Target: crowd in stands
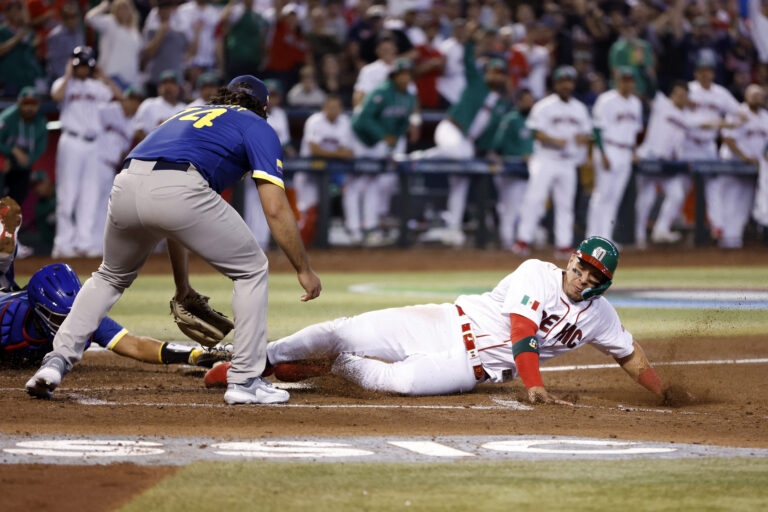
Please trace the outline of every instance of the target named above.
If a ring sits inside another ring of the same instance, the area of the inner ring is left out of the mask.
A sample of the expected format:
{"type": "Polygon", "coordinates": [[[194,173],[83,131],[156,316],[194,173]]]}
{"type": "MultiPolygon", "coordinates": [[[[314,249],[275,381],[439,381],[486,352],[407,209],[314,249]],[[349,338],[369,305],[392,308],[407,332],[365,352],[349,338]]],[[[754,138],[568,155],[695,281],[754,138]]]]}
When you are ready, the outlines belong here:
{"type": "MultiPolygon", "coordinates": [[[[270,121],[284,143],[287,156],[350,157],[391,158],[395,153],[416,158],[500,158],[516,155],[540,163],[554,143],[562,156],[569,144],[546,132],[539,104],[555,95],[565,104],[577,100],[588,114],[575,132],[568,164],[575,168],[594,161],[609,170],[609,153],[595,137],[593,124],[610,145],[609,126],[592,115],[599,98],[629,80],[641,111],[638,143],[649,119],[680,83],[702,84],[701,69],[709,71],[721,97],[730,97],[716,113],[723,125],[691,124],[683,128],[690,140],[696,130],[707,130],[730,157],[756,163],[765,182],[764,154],[750,155],[729,143],[741,136],[733,131],[748,120],[750,86],[768,87],[768,2],[761,0],[570,0],[533,2],[524,0],[231,0],[225,4],[206,0],[102,0],[0,0],[0,95],[15,109],[46,101],[55,101],[63,123],[54,175],[58,197],[67,196],[66,205],[57,204],[54,256],[99,255],[103,202],[90,199],[108,190],[109,172],[119,171],[122,154],[160,123],[189,105],[203,105],[216,89],[237,75],[252,74],[268,81],[274,99],[270,121]],[[349,126],[326,141],[316,134],[311,144],[292,139],[284,108],[327,114],[326,119],[349,126]],[[413,96],[413,105],[400,101],[397,123],[374,108],[377,101],[398,101],[398,94],[413,96]],[[442,120],[425,145],[422,134],[424,113],[434,113],[442,120]],[[100,153],[102,169],[84,169],[92,164],[71,153],[100,153]],[[70,86],[79,69],[92,84],[73,93],[70,86]],[[371,135],[370,127],[379,121],[397,131],[371,135]],[[85,203],[96,220],[78,221],[85,203]],[[400,74],[410,78],[406,90],[397,87],[400,74]],[[88,173],[102,177],[86,187],[88,173]],[[72,53],[90,46],[92,53],[72,53]]],[[[354,215],[350,200],[344,214],[361,218],[351,225],[350,242],[379,245],[386,239],[379,223],[396,188],[396,181],[382,177],[375,181],[350,178],[348,190],[368,196],[354,215]]],[[[21,204],[27,196],[42,142],[28,146],[36,133],[33,128],[15,144],[0,139],[4,193],[14,193],[21,204]],[[15,185],[12,171],[23,175],[24,186],[15,185]]],[[[519,219],[508,203],[545,206],[545,193],[523,198],[525,185],[504,192],[498,179],[500,245],[524,254],[533,240],[514,231],[519,222],[530,232],[541,219],[519,219]]],[[[469,183],[456,178],[451,181],[444,229],[428,239],[463,246],[462,224],[469,183]]],[[[300,214],[306,242],[311,242],[317,203],[311,180],[303,176],[300,214]]],[[[258,214],[246,209],[245,214],[261,243],[269,244],[269,234],[258,214]]],[[[573,216],[556,212],[554,232],[572,231],[573,216]]],[[[722,240],[721,221],[710,217],[713,240],[722,240]]],[[[686,99],[691,115],[703,112],[705,104],[686,99]]],[[[708,193],[708,200],[719,197],[724,184],[717,182],[708,193]]],[[[560,235],[556,249],[569,250],[570,236],[560,235]]],[[[667,229],[652,241],[677,242],[667,229]]],[[[755,218],[759,227],[768,223],[768,211],[755,218]]],[[[715,159],[722,157],[715,146],[703,152],[715,159]]],[[[636,159],[634,139],[625,157],[636,159]]],[[[0,137],[10,137],[0,116],[0,137]]],[[[28,111],[21,121],[36,126],[28,111]]],[[[740,237],[723,246],[741,247],[740,237]]],[[[687,155],[669,154],[665,158],[688,159],[687,155]]],[[[568,198],[565,209],[573,210],[573,200],[568,198]]],[[[752,196],[761,194],[753,182],[752,196]]],[[[245,204],[254,209],[251,194],[245,204]]]]}

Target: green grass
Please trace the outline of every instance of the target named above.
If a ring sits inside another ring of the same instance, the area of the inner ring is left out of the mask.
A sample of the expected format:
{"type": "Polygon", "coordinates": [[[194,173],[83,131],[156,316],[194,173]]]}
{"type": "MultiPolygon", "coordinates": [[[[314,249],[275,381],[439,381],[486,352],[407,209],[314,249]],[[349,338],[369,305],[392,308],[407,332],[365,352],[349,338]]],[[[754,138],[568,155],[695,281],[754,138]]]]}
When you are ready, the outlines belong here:
{"type": "Polygon", "coordinates": [[[124,512],[165,511],[259,511],[263,510],[302,511],[382,511],[405,510],[432,511],[607,511],[764,511],[768,502],[768,459],[699,459],[665,460],[639,459],[630,461],[468,462],[429,464],[413,463],[391,464],[352,463],[200,462],[192,464],[139,497],[120,510],[124,512]]]}
{"type": "MultiPolygon", "coordinates": [[[[289,334],[309,324],[342,316],[349,316],[374,309],[429,302],[451,302],[460,293],[479,293],[492,288],[506,273],[502,271],[470,272],[327,273],[322,275],[324,289],[321,297],[308,303],[300,303],[301,290],[294,274],[280,273],[270,275],[270,307],[268,323],[268,336],[273,339],[289,334]],[[375,284],[375,292],[357,293],[350,290],[351,285],[375,284]]],[[[693,338],[707,336],[762,334],[768,331],[768,320],[764,310],[675,310],[620,308],[619,313],[625,326],[639,339],[654,337],[693,338]]],[[[182,339],[170,316],[168,302],[173,292],[171,276],[141,275],[114,308],[111,315],[132,331],[165,340],[182,339]]],[[[617,279],[616,287],[688,287],[762,289],[768,281],[768,267],[741,269],[711,267],[702,269],[625,269],[617,279]]],[[[231,282],[225,277],[216,274],[192,275],[193,286],[210,297],[215,308],[231,314],[231,282]]]]}

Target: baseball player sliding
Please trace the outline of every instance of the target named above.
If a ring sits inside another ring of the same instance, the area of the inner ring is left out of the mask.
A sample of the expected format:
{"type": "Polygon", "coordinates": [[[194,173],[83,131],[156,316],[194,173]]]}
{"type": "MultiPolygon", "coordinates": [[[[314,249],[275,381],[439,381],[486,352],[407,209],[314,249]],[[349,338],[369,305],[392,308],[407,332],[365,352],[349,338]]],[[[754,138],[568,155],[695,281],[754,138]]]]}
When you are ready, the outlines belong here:
{"type": "MultiPolygon", "coordinates": [[[[641,347],[624,328],[614,308],[602,295],[611,285],[619,258],[618,248],[606,238],[590,237],[580,243],[563,270],[550,262],[528,259],[490,291],[479,295],[461,295],[453,303],[409,306],[375,311],[312,325],[268,345],[268,360],[277,378],[293,380],[316,375],[325,369],[366,389],[408,395],[432,395],[469,392],[480,382],[502,383],[519,376],[527,387],[529,401],[573,405],[548,392],[541,377],[540,363],[589,343],[610,356],[637,382],[661,398],[665,393],[665,385],[648,361],[641,347]],[[326,361],[325,365],[307,363],[309,359],[326,361]]],[[[223,384],[227,363],[211,369],[206,376],[207,385],[223,384]]]]}

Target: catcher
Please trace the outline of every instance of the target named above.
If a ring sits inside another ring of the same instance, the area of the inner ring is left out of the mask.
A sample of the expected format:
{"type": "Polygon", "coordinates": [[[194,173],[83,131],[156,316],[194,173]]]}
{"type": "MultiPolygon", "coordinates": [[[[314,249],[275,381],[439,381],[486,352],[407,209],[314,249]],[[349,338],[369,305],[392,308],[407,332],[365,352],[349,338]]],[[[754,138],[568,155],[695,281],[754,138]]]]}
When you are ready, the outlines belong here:
{"type": "MultiPolygon", "coordinates": [[[[70,310],[81,285],[76,273],[67,264],[57,263],[45,266],[34,274],[25,288],[21,289],[15,281],[13,264],[17,249],[16,237],[21,221],[21,208],[11,197],[5,197],[0,200],[0,305],[0,361],[5,366],[39,365],[44,355],[52,350],[52,342],[57,329],[70,310]]],[[[211,368],[214,363],[231,359],[231,351],[224,348],[211,348],[173,342],[164,342],[148,337],[135,335],[110,318],[104,318],[89,340],[120,355],[145,362],[158,364],[187,364],[211,368]]]]}

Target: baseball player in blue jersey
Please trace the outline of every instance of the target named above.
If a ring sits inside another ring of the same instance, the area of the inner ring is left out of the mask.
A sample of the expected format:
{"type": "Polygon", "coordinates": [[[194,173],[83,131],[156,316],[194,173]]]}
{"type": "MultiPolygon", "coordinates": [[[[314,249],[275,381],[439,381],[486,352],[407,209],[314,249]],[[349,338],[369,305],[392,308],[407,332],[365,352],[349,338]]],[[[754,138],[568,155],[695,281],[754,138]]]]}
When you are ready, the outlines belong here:
{"type": "MultiPolygon", "coordinates": [[[[210,105],[187,108],[161,125],[129,153],[111,191],[108,219],[104,237],[104,258],[99,268],[84,285],[69,314],[56,334],[53,351],[46,355],[40,368],[25,386],[29,394],[39,398],[50,398],[63,377],[81,357],[88,339],[124,291],[133,281],[158,242],[167,238],[170,247],[190,249],[234,282],[232,305],[235,329],[234,350],[225,399],[228,404],[261,403],[280,403],[289,400],[288,392],[272,387],[262,376],[266,362],[266,329],[268,261],[243,219],[219,194],[248,174],[254,179],[273,237],[295,268],[299,282],[305,291],[300,300],[306,301],[316,298],[321,290],[320,280],[311,268],[284,190],[281,147],[277,135],[265,120],[269,97],[264,82],[246,74],[235,78],[217,94],[210,105]]],[[[186,250],[171,250],[174,269],[187,273],[186,250]]]]}

